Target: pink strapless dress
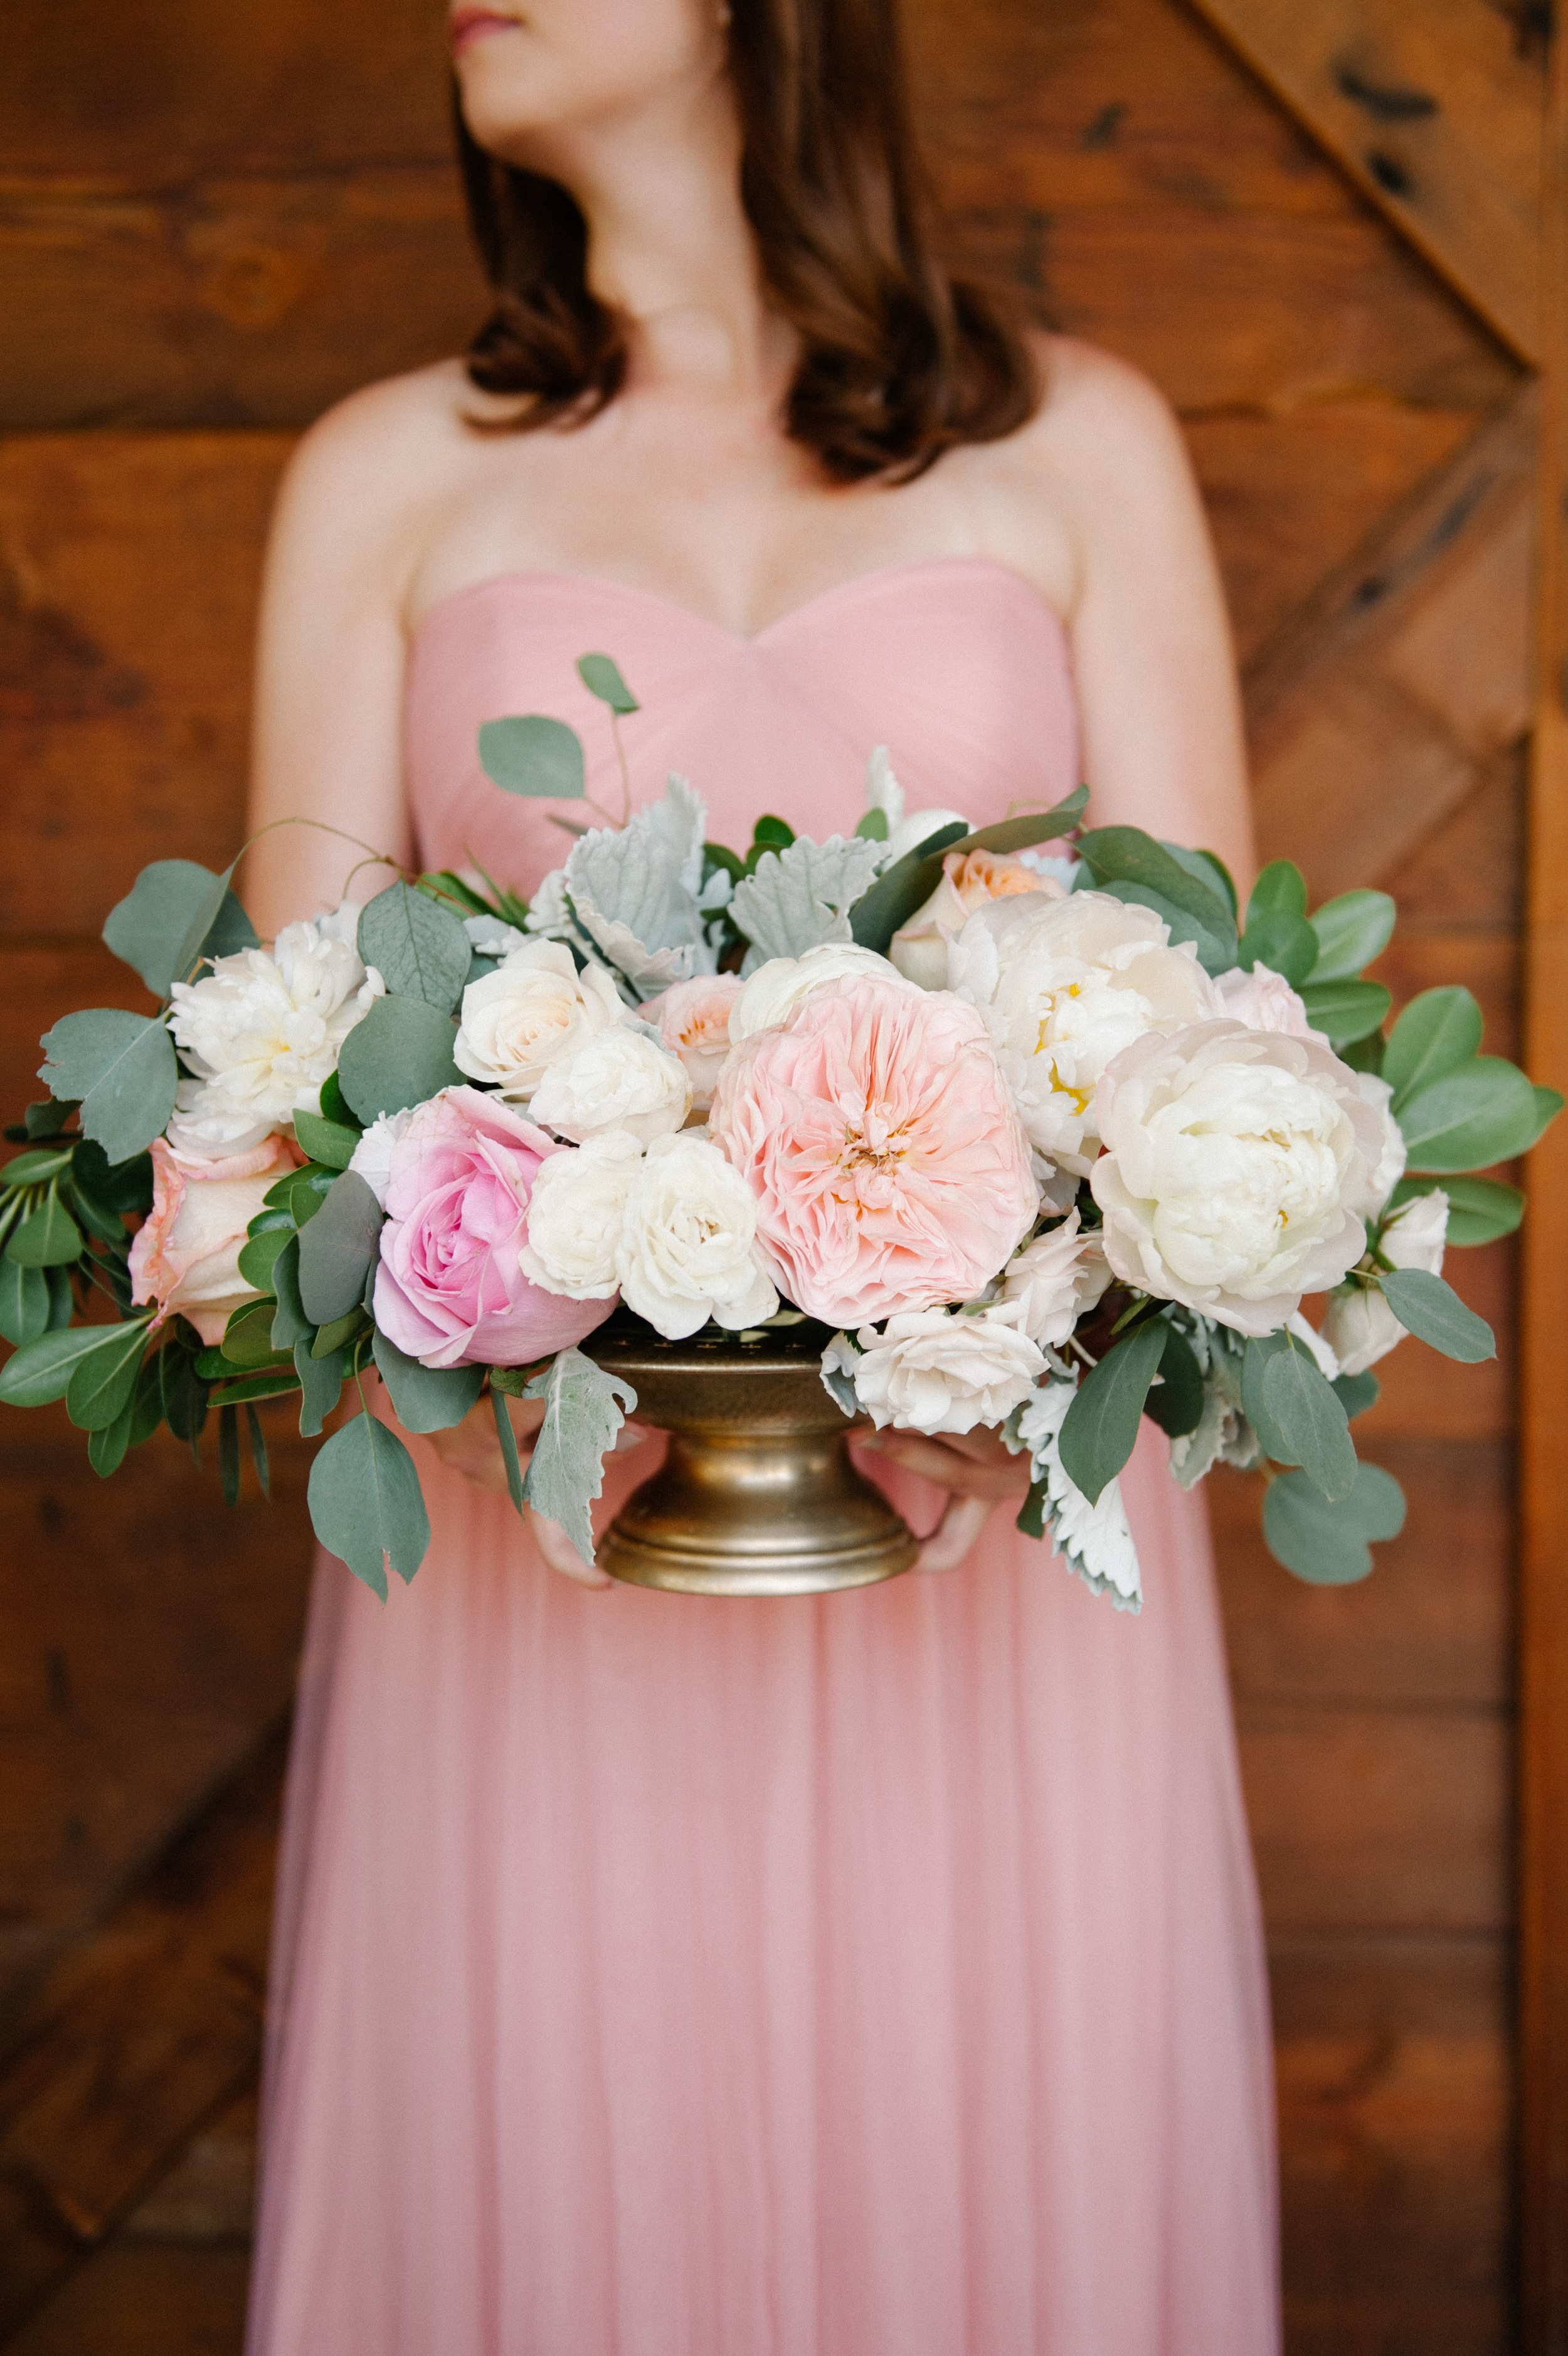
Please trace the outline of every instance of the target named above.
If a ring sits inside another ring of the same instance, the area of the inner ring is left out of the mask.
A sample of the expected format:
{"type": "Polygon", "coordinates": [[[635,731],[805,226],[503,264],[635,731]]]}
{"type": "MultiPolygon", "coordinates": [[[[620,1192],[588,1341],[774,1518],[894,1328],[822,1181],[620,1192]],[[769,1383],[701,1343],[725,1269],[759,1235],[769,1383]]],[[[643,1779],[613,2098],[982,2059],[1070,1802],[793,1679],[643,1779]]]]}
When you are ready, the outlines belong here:
{"type": "MultiPolygon", "coordinates": [[[[822,1598],[752,1602],[580,1590],[544,1566],[507,1504],[447,1475],[416,1440],[435,1535],[417,1580],[381,1606],[332,1558],[318,1566],[282,1869],[251,2356],[1273,2356],[1278,2337],[1270,2040],[1259,1913],[1241,1799],[1204,1511],[1172,1483],[1148,1425],[1125,1483],[1145,1572],[1143,1616],[1121,1615],[999,1514],[962,1571],[822,1598]]],[[[856,824],[869,750],[885,741],[912,807],[953,804],[983,819],[1077,782],[1075,708],[1062,630],[1031,587],[995,563],[943,559],[856,580],[748,640],[635,589],[563,575],[505,575],[440,605],[417,636],[408,683],[407,771],[421,858],[531,886],[567,848],[546,807],[502,796],[476,767],[475,731],[485,717],[543,709],[580,726],[599,798],[619,806],[607,719],[574,676],[580,652],[612,652],[646,707],[625,728],[640,798],[677,766],[708,798],[714,837],[741,842],[766,809],[820,836],[856,824]]],[[[935,1522],[936,1493],[881,1470],[917,1530],[935,1522]]],[[[646,1468],[637,1457],[607,1482],[606,1513],[646,1468]]]]}

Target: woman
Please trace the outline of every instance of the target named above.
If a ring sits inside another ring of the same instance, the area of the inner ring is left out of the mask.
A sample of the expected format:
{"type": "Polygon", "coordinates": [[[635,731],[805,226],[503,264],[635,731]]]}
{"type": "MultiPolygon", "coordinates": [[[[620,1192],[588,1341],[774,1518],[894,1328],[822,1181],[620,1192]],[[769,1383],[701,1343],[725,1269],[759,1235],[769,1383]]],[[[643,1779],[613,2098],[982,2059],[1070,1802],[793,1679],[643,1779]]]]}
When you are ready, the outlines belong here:
{"type": "MultiPolygon", "coordinates": [[[[436,1537],[416,1583],[383,1609],[329,1559],[318,1572],[283,1872],[253,2356],[1265,2356],[1276,2344],[1267,2005],[1205,1533],[1149,1427],[1125,1481],[1149,1591],[1142,1620],[1120,1617],[1010,1526],[1020,1472],[995,1443],[883,1435],[878,1469],[927,1543],[919,1577],[851,1594],[759,1605],[610,1591],[552,1529],[519,1530],[481,1420],[419,1447],[436,1537]]],[[[606,778],[613,756],[572,659],[610,650],[644,702],[626,737],[644,797],[677,765],[706,795],[720,840],[773,807],[818,836],[854,822],[868,750],[883,740],[914,806],[955,803],[978,820],[1088,776],[1096,812],[1249,861],[1236,697],[1214,568],[1176,430],[1157,396],[1119,363],[1058,338],[1026,347],[930,261],[905,125],[890,1],[661,0],[461,0],[451,19],[469,194],[498,305],[473,355],[357,394],[305,436],[281,500],[263,604],[256,815],[321,818],[402,860],[485,866],[528,891],[564,847],[547,806],[497,795],[475,766],[478,723],[529,708],[573,718],[606,778]]],[[[284,828],[253,853],[248,899],[264,928],[339,896],[345,857],[329,834],[284,828]]]]}

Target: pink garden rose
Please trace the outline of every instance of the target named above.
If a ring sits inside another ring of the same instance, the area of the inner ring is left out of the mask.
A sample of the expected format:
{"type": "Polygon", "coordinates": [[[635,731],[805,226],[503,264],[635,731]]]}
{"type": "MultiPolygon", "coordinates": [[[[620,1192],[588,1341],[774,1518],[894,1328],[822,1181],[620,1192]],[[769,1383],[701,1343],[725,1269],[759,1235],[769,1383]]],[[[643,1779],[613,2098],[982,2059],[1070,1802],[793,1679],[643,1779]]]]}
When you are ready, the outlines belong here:
{"type": "Polygon", "coordinates": [[[523,1274],[518,1262],[534,1176],[544,1160],[563,1149],[496,1096],[456,1086],[420,1107],[393,1147],[374,1299],[377,1323],[397,1348],[433,1367],[472,1363],[525,1365],[580,1341],[610,1312],[613,1300],[571,1300],[537,1289],[523,1274]]]}
{"type": "Polygon", "coordinates": [[[734,1051],[719,1077],[709,1134],[746,1178],[758,1202],[757,1242],[778,1289],[797,1306],[831,1325],[852,1326],[975,1295],[1005,1263],[1035,1218],[1039,1197],[1028,1150],[978,1012],[945,992],[919,993],[895,981],[854,975],[810,993],[780,1027],[752,1034],[734,1051]]]}
{"type": "Polygon", "coordinates": [[[161,1137],[150,1148],[154,1167],[154,1206],[132,1242],[128,1259],[135,1304],[157,1303],[156,1326],[173,1312],[184,1313],[208,1346],[220,1342],[232,1311],[261,1295],[240,1277],[237,1264],[251,1219],[261,1210],[268,1189],[304,1160],[287,1138],[273,1134],[244,1152],[210,1160],[178,1153],[161,1137]]]}
{"type": "Polygon", "coordinates": [[[743,985],[736,974],[721,974],[697,978],[676,984],[641,1007],[642,1018],[656,1024],[662,1044],[680,1057],[692,1085],[694,1108],[707,1110],[720,1067],[730,1050],[729,1013],[743,985]]]}

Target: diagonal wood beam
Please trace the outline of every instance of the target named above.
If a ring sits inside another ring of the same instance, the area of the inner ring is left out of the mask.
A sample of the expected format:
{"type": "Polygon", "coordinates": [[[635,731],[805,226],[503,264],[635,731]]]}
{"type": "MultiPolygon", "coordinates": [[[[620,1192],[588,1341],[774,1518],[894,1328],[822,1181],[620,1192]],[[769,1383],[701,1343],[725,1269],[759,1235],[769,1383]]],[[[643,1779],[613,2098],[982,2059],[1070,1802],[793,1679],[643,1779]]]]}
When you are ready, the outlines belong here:
{"type": "Polygon", "coordinates": [[[1372,539],[1328,579],[1249,668],[1244,682],[1261,855],[1292,857],[1305,869],[1314,899],[1391,875],[1408,851],[1470,792],[1500,752],[1520,741],[1531,723],[1531,580],[1539,397],[1532,384],[1382,523],[1372,539]]]}
{"type": "Polygon", "coordinates": [[[1521,359],[1534,364],[1541,349],[1540,274],[1541,70],[1519,30],[1527,16],[1471,0],[1193,0],[1193,5],[1340,163],[1369,196],[1521,359]]]}
{"type": "Polygon", "coordinates": [[[0,2072],[0,2344],[65,2282],[144,2192],[176,2160],[201,2125],[254,2074],[259,2049],[278,1810],[287,1742],[287,1724],[276,1725],[195,1826],[177,1837],[151,1873],[53,1967],[0,2072]]]}

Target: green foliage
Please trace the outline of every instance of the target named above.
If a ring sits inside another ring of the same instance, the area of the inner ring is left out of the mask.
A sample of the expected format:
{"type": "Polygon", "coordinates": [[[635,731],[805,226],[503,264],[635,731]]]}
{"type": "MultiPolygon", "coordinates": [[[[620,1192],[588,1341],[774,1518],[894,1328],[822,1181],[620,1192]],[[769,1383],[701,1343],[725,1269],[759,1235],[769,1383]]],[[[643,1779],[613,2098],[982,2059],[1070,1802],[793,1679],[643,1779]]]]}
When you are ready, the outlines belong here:
{"type": "Polygon", "coordinates": [[[1239,903],[1236,886],[1229,869],[1216,854],[1209,851],[1189,849],[1165,839],[1160,839],[1162,846],[1198,881],[1211,889],[1217,885],[1234,923],[1239,919],[1239,903]]]}
{"type": "Polygon", "coordinates": [[[1331,1585],[1354,1583],[1372,1569],[1370,1544],[1396,1537],[1404,1524],[1405,1502],[1397,1482],[1379,1466],[1362,1463],[1357,1466],[1354,1484],[1347,1497],[1330,1503],[1302,1472],[1287,1472],[1270,1482],[1264,1499],[1264,1531],[1270,1551],[1284,1567],[1310,1583],[1331,1585]]]}
{"type": "Polygon", "coordinates": [[[1488,1324],[1462,1302],[1443,1278],[1421,1269],[1392,1269],[1380,1275],[1381,1287],[1395,1316],[1408,1331],[1447,1357],[1467,1364],[1480,1363],[1496,1357],[1495,1339],[1488,1324]]]}
{"type": "Polygon", "coordinates": [[[888,841],[890,831],[886,811],[879,807],[866,810],[858,823],[855,831],[859,839],[883,841],[888,841]]]}
{"type": "Polygon", "coordinates": [[[51,1184],[44,1200],[16,1227],[5,1247],[6,1257],[24,1267],[41,1268],[69,1265],[80,1258],[85,1247],[80,1230],[51,1184]]]}
{"type": "Polygon", "coordinates": [[[1393,1091],[1392,1108],[1397,1118],[1406,1098],[1420,1087],[1477,1056],[1484,1033],[1480,1006],[1468,991],[1455,984],[1423,991],[1403,1010],[1387,1042],[1382,1072],[1393,1091]]]}
{"type": "Polygon", "coordinates": [[[1141,1416],[1172,1329],[1157,1317],[1134,1327],[1102,1357],[1080,1384],[1062,1424],[1059,1443],[1061,1463],[1072,1480],[1092,1505],[1129,1459],[1136,1442],[1141,1416]]]}
{"type": "Polygon", "coordinates": [[[632,694],[613,659],[603,653],[590,653],[577,659],[576,668],[585,688],[618,715],[627,715],[640,709],[637,699],[632,694]]]}
{"type": "Polygon", "coordinates": [[[140,1319],[126,1324],[87,1330],[96,1333],[98,1347],[78,1357],[70,1369],[65,1395],[68,1416],[80,1430],[100,1430],[113,1423],[131,1401],[148,1338],[146,1321],[140,1319]]]}
{"type": "Polygon", "coordinates": [[[421,1001],[444,1014],[451,1013],[465,983],[470,961],[471,947],[461,919],[429,895],[411,887],[400,878],[368,903],[358,921],[357,944],[362,961],[379,969],[389,993],[421,1001]]]}
{"type": "Polygon", "coordinates": [[[314,1358],[325,1359],[366,1331],[369,1322],[362,1306],[357,1304],[339,1317],[320,1326],[311,1345],[311,1354],[314,1358]]]}
{"type": "Polygon", "coordinates": [[[45,1035],[42,1044],[47,1060],[39,1074],[55,1095],[79,1099],[81,1130],[101,1146],[111,1164],[140,1154],[164,1130],[174,1109],[178,1069],[172,1042],[161,1018],[146,1018],[112,1009],[89,1011],[66,1016],[45,1035]]]}
{"type": "Polygon", "coordinates": [[[263,1430],[253,1405],[248,1402],[245,1406],[245,1417],[252,1465],[262,1495],[270,1501],[271,1495],[270,1466],[263,1430]]]}
{"type": "Polygon", "coordinates": [[[299,1236],[299,1290],[304,1314],[315,1326],[325,1327],[351,1313],[362,1301],[369,1271],[375,1264],[384,1215],[372,1189],[359,1173],[347,1170],[338,1178],[316,1215],[299,1236]]]}
{"type": "Polygon", "coordinates": [[[1159,842],[1138,828],[1123,826],[1092,830],[1081,837],[1076,848],[1093,877],[1094,887],[1129,903],[1149,906],[1168,926],[1172,942],[1191,941],[1205,969],[1214,975],[1235,966],[1239,948],[1233,915],[1221,892],[1194,874],[1159,842]]]}
{"type": "Polygon", "coordinates": [[[167,1000],[173,980],[184,978],[198,954],[210,958],[258,946],[258,937],[225,878],[187,860],[155,861],[141,872],[131,893],[114,906],[103,928],[102,938],[112,953],[134,969],[155,999],[167,1000]],[[178,962],[187,941],[202,917],[206,917],[187,961],[178,962]]]}
{"type": "Polygon", "coordinates": [[[1307,919],[1317,942],[1317,955],[1308,978],[1319,983],[1356,978],[1386,948],[1397,919],[1395,903],[1388,894],[1359,888],[1339,895],[1320,907],[1307,919]]]}
{"type": "Polygon", "coordinates": [[[1300,870],[1290,861],[1279,860],[1263,869],[1248,903],[1245,928],[1238,947],[1238,963],[1247,970],[1261,963],[1298,989],[1306,980],[1318,958],[1318,937],[1307,920],[1307,886],[1300,870]]]}
{"type": "Polygon", "coordinates": [[[515,1431],[506,1402],[507,1395],[504,1390],[492,1388],[490,1395],[492,1411],[506,1474],[509,1496],[516,1511],[521,1515],[526,1508],[524,1479],[515,1431]]]}
{"type": "Polygon", "coordinates": [[[1392,1005],[1391,992],[1381,984],[1357,980],[1313,980],[1302,984],[1300,993],[1311,1025],[1325,1033],[1336,1049],[1378,1033],[1392,1005]]]}
{"type": "Polygon", "coordinates": [[[317,1539],[382,1600],[387,1596],[386,1562],[406,1581],[413,1578],[429,1545],[430,1526],[413,1460],[396,1436],[366,1411],[328,1440],[314,1460],[308,1484],[308,1505],[317,1539]]]}
{"type": "Polygon", "coordinates": [[[11,1190],[41,1184],[57,1178],[70,1167],[75,1144],[69,1142],[64,1145],[37,1147],[16,1156],[0,1170],[0,1189],[11,1190]]]}
{"type": "Polygon", "coordinates": [[[545,1416],[537,1434],[522,1490],[527,1502],[545,1516],[560,1524],[585,1561],[593,1560],[593,1541],[588,1505],[603,1492],[603,1462],[629,1412],[636,1408],[636,1393],[621,1376],[604,1371],[575,1347],[560,1352],[550,1365],[528,1383],[525,1396],[544,1401],[545,1416]]]}
{"type": "Polygon", "coordinates": [[[268,1226],[250,1237],[238,1255],[238,1271],[242,1280],[266,1294],[272,1291],[272,1269],[279,1256],[295,1239],[292,1226],[268,1226]]]}
{"type": "Polygon", "coordinates": [[[1281,1332],[1246,1341],[1242,1360],[1243,1410],[1257,1436],[1265,1457],[1277,1463],[1294,1463],[1290,1442],[1275,1426],[1267,1403],[1264,1382],[1270,1359],[1291,1346],[1289,1337],[1281,1332]]]}
{"type": "Polygon", "coordinates": [[[361,1127],[337,1123],[304,1110],[295,1110],[293,1127],[298,1142],[315,1162],[336,1170],[347,1169],[362,1133],[361,1127]]]}
{"type": "Polygon", "coordinates": [[[176,1339],[166,1342],[157,1359],[163,1415],[176,1437],[195,1448],[206,1421],[209,1387],[197,1373],[197,1355],[176,1339]]]}
{"type": "Polygon", "coordinates": [[[0,1257],[0,1335],[14,1344],[27,1344],[45,1333],[50,1323],[50,1288],[43,1268],[21,1265],[8,1254],[0,1257]]]}
{"type": "Polygon", "coordinates": [[[1297,1466],[1331,1504],[1349,1496],[1356,1480],[1357,1462],[1345,1407],[1305,1345],[1287,1336],[1287,1347],[1274,1354],[1264,1366],[1262,1388],[1266,1417],[1273,1432],[1284,1444],[1277,1461],[1297,1466]]]}
{"type": "Polygon", "coordinates": [[[295,1343],[293,1353],[295,1373],[302,1393],[299,1426],[302,1438],[318,1437],[325,1420],[336,1408],[346,1374],[347,1354],[341,1347],[316,1355],[310,1337],[295,1343]]]}
{"type": "Polygon", "coordinates": [[[1158,1379],[1150,1389],[1142,1410],[1171,1438],[1184,1437],[1196,1430],[1201,1419],[1204,1401],[1204,1384],[1198,1360],[1187,1338],[1177,1326],[1167,1323],[1165,1344],[1158,1368],[1158,1379]]]}
{"type": "Polygon", "coordinates": [[[79,1326],[43,1333],[18,1348],[0,1370],[0,1403],[19,1407],[37,1407],[65,1398],[76,1369],[100,1350],[117,1345],[123,1333],[135,1333],[138,1348],[145,1344],[148,1316],[138,1316],[130,1326],[79,1326]]]}
{"type": "Polygon", "coordinates": [[[1396,1100],[1396,1115],[1406,1143],[1409,1168],[1419,1173],[1467,1173],[1509,1159],[1525,1151],[1539,1132],[1539,1114],[1534,1089],[1523,1073],[1501,1057],[1477,1055],[1424,1082],[1396,1100]]]}
{"type": "Polygon", "coordinates": [[[342,1095],[336,1070],[322,1084],[319,1093],[319,1117],[328,1123],[357,1130],[362,1126],[342,1095]]]}
{"type": "Polygon", "coordinates": [[[293,1352],[297,1344],[312,1340],[314,1329],[304,1312],[300,1293],[299,1265],[299,1239],[297,1235],[288,1237],[271,1267],[271,1289],[276,1304],[268,1334],[274,1352],[293,1352]]]}
{"type": "Polygon", "coordinates": [[[75,1147],[72,1159],[71,1183],[79,1200],[90,1196],[93,1205],[115,1224],[115,1232],[124,1237],[117,1221],[123,1215],[145,1214],[152,1206],[155,1177],[150,1154],[143,1151],[116,1163],[112,1162],[100,1143],[86,1140],[75,1147]]]}
{"type": "Polygon", "coordinates": [[[483,1387],[485,1369],[478,1365],[431,1368],[399,1350],[383,1333],[376,1333],[372,1354],[400,1424],[408,1430],[422,1434],[448,1429],[461,1422],[476,1402],[483,1387]]]}
{"type": "Polygon", "coordinates": [[[1400,1180],[1390,1199],[1391,1211],[1424,1194],[1442,1189],[1449,1204],[1445,1237],[1447,1244],[1466,1248],[1485,1244],[1516,1231],[1525,1209],[1525,1196],[1517,1189],[1502,1182],[1480,1176],[1455,1174],[1441,1177],[1415,1177],[1400,1180]]]}
{"type": "Polygon", "coordinates": [[[1352,1421],[1371,1408],[1381,1394],[1381,1383],[1370,1370],[1353,1375],[1341,1375],[1333,1381],[1332,1389],[1344,1409],[1348,1420],[1352,1421]]]}
{"type": "Polygon", "coordinates": [[[357,1118],[368,1125],[377,1118],[417,1105],[448,1087],[464,1084],[464,1076],[453,1059],[455,1028],[447,1015],[419,998],[390,994],[374,1001],[368,1014],[349,1032],[339,1056],[338,1076],[343,1094],[357,1118]]]}
{"type": "Polygon", "coordinates": [[[581,744],[574,729],[543,714],[529,714],[488,721],[479,727],[477,743],[480,764],[486,776],[502,789],[519,796],[569,799],[585,797],[585,766],[581,744]]]}
{"type": "Polygon", "coordinates": [[[1087,800],[1087,787],[1082,787],[1045,812],[1023,816],[976,831],[966,831],[960,821],[950,821],[893,863],[860,898],[850,912],[851,936],[857,943],[885,955],[893,934],[925,903],[941,879],[944,858],[952,851],[963,852],[982,848],[1004,856],[1065,835],[1080,819],[1087,800]]]}

